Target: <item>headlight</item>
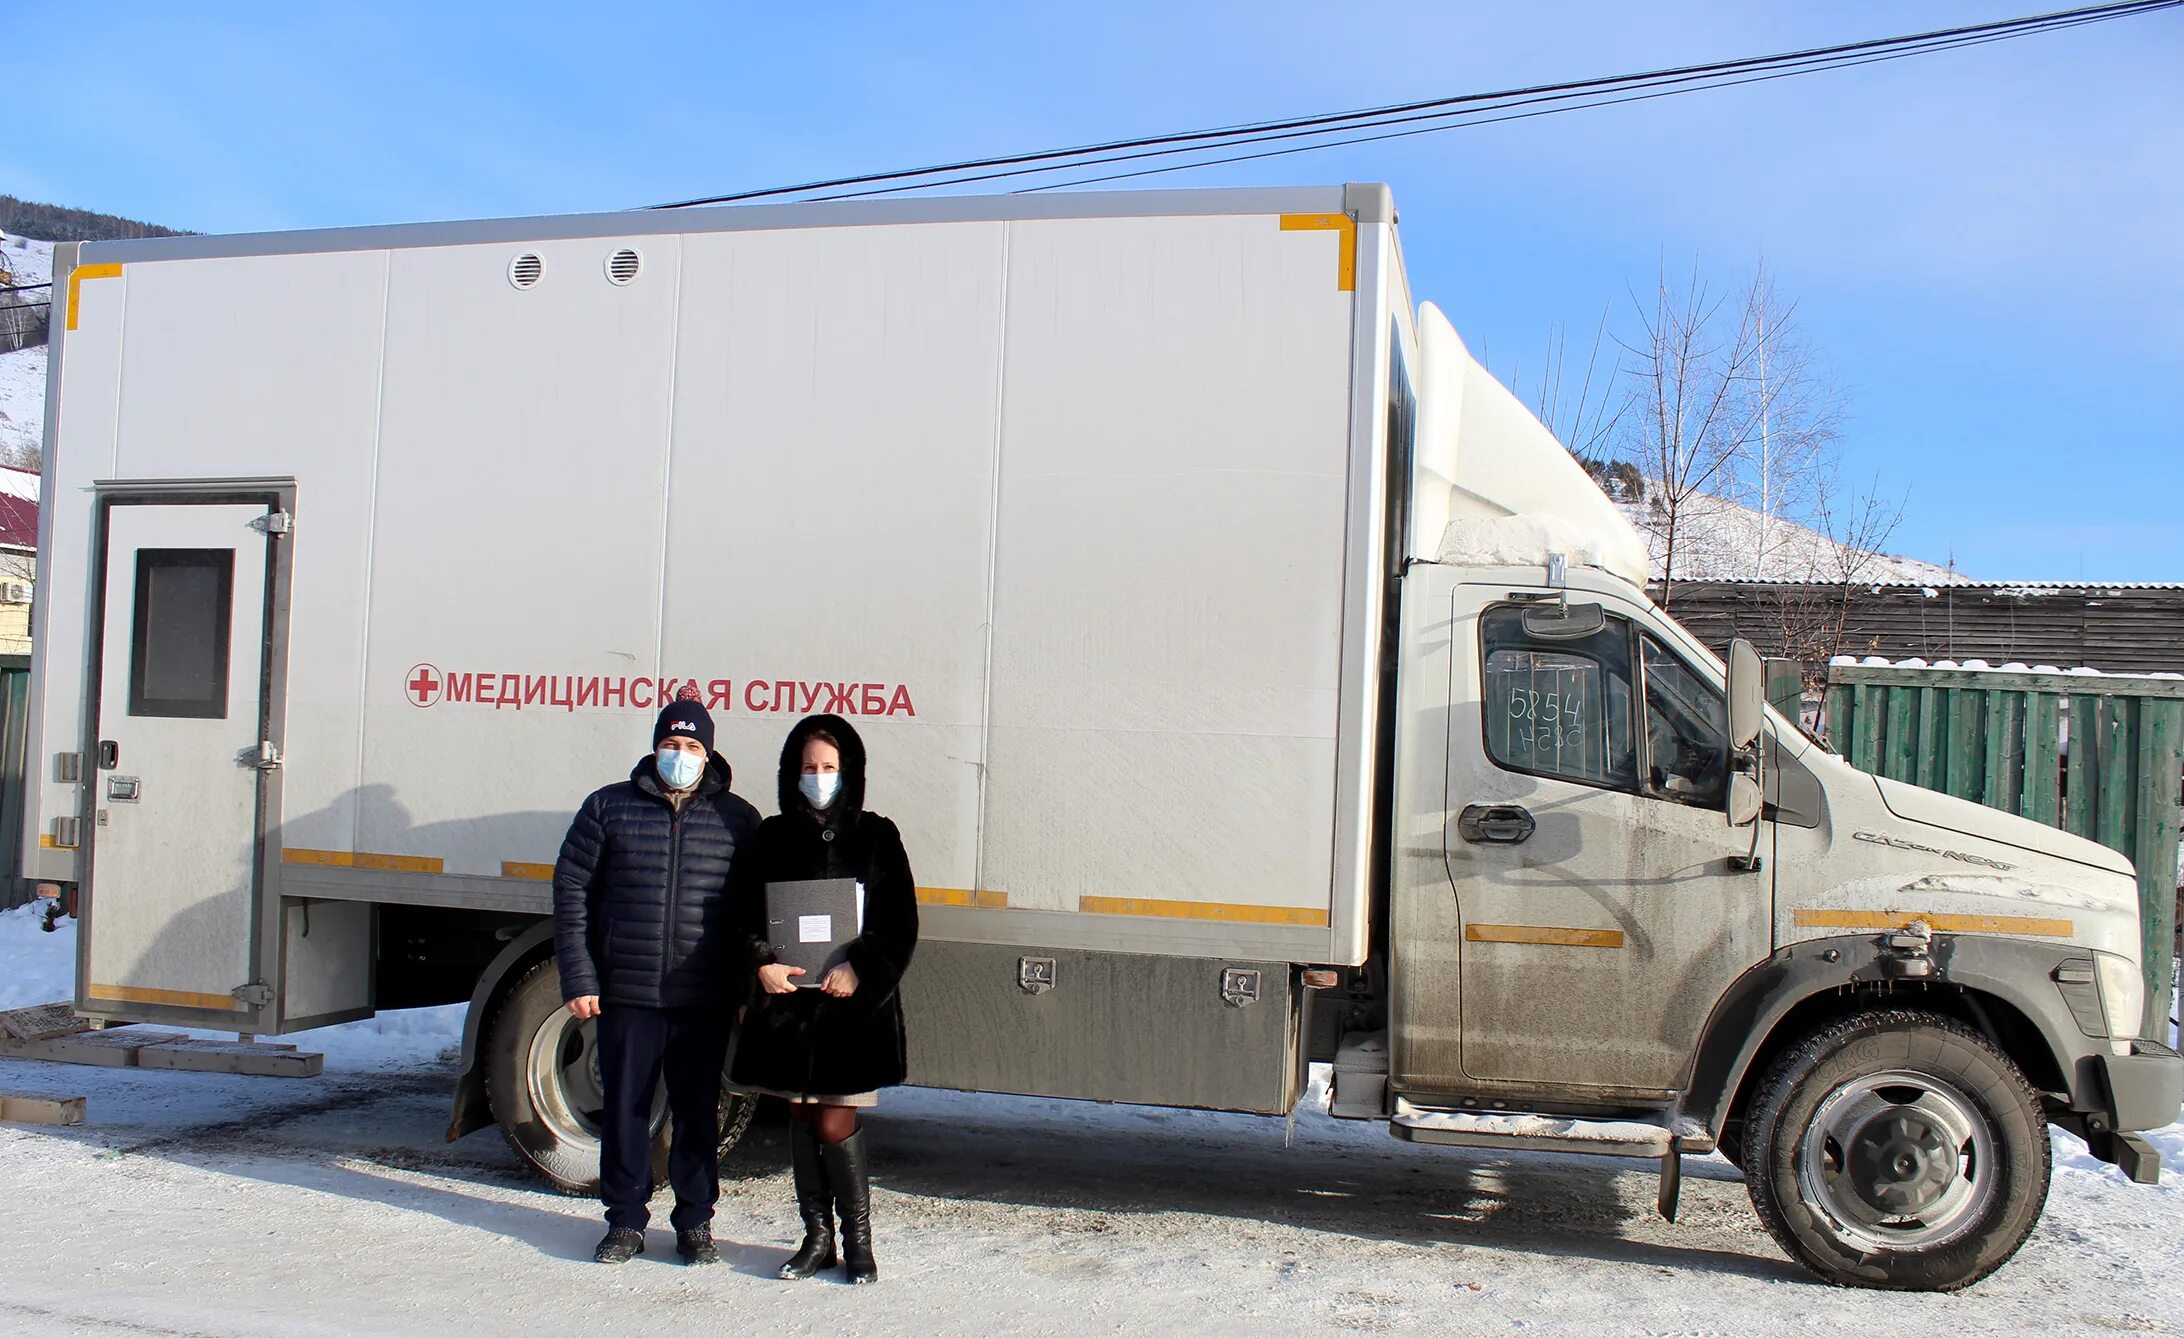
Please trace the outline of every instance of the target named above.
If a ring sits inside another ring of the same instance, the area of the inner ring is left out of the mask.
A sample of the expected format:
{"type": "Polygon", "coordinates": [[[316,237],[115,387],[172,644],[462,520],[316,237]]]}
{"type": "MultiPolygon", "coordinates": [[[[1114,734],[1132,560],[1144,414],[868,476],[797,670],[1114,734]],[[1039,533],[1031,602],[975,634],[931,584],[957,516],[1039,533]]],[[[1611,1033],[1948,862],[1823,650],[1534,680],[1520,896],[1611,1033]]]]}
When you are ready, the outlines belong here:
{"type": "Polygon", "coordinates": [[[2111,1039],[2126,1040],[2138,1038],[2142,1028],[2145,999],[2144,979],[2139,965],[2135,960],[2103,952],[2094,952],[2094,958],[2101,997],[2111,1039]]]}

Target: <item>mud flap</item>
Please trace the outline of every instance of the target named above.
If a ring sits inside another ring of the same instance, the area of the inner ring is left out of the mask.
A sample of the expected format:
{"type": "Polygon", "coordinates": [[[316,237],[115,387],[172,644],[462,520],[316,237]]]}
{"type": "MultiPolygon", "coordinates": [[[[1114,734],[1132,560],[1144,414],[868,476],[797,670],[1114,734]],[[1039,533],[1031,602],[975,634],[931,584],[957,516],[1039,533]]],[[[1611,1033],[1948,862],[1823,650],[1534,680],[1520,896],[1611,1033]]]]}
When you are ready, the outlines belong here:
{"type": "Polygon", "coordinates": [[[1679,1204],[1681,1176],[1681,1138],[1671,1137],[1667,1151],[1662,1155],[1658,1190],[1657,1207],[1661,1217],[1674,1224],[1679,1204]]]}

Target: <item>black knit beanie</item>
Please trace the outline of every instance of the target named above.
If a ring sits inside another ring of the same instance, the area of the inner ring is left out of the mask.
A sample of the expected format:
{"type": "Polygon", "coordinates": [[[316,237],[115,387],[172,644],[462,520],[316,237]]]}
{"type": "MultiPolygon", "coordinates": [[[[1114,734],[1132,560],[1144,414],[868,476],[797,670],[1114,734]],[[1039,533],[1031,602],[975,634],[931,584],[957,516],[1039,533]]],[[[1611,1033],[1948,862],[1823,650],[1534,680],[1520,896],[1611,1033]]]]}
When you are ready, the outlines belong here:
{"type": "Polygon", "coordinates": [[[710,753],[714,750],[715,728],[714,721],[693,690],[685,689],[678,699],[661,710],[655,726],[653,746],[656,751],[664,740],[672,736],[696,739],[710,753]]]}

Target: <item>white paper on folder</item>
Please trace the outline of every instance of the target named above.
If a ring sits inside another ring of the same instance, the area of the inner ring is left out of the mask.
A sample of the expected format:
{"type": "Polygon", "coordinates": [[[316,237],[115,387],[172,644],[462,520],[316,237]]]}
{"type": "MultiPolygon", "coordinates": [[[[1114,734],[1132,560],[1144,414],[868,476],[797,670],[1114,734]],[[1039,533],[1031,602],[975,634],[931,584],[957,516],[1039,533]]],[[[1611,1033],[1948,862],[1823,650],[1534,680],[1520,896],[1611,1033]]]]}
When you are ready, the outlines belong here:
{"type": "Polygon", "coordinates": [[[830,941],[832,937],[831,916],[823,915],[804,915],[799,917],[799,942],[808,943],[830,941]]]}

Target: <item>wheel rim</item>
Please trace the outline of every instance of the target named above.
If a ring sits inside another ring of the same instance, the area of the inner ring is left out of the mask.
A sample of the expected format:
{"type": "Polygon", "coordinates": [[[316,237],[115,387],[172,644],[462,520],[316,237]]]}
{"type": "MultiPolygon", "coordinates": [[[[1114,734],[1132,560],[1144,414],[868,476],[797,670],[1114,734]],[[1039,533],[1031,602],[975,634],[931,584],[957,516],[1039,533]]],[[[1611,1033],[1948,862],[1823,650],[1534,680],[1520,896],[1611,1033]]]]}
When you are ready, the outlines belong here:
{"type": "Polygon", "coordinates": [[[1826,1214],[1841,1235],[1864,1249],[1930,1248],[1946,1244],[1974,1229],[1997,1192],[1998,1170],[1994,1134],[1976,1106],[1959,1088],[1928,1073],[1894,1070],[1857,1079],[1832,1090],[1815,1109],[1802,1135],[1797,1171],[1804,1200],[1826,1214]]]}
{"type": "MultiPolygon", "coordinates": [[[[576,1151],[596,1155],[600,1144],[602,1115],[605,1102],[598,1057],[596,1021],[579,1021],[565,1010],[558,1009],[543,1020],[530,1040],[525,1068],[528,1093],[533,1111],[559,1142],[576,1151]]],[[[648,1127],[656,1132],[665,1116],[665,1086],[655,1096],[648,1127]]]]}

